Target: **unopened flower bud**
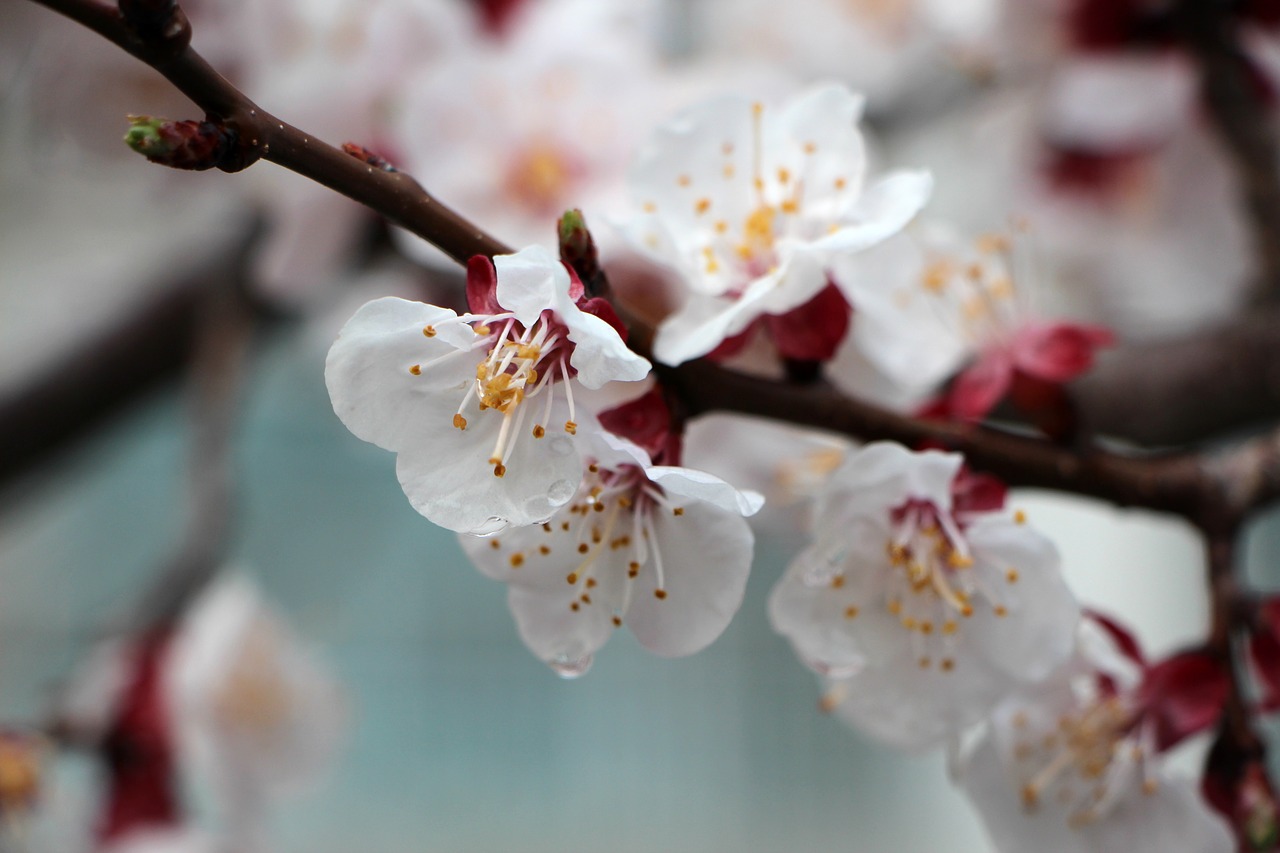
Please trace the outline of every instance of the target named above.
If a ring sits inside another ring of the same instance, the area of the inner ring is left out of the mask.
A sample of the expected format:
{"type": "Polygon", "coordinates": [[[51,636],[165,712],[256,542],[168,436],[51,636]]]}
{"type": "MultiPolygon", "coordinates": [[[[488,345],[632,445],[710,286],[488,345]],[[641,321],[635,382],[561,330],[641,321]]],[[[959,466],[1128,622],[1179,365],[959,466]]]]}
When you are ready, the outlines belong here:
{"type": "Polygon", "coordinates": [[[599,264],[597,248],[580,209],[574,209],[566,212],[557,223],[560,259],[575,272],[583,284],[588,296],[602,296],[608,293],[608,281],[599,264]]]}
{"type": "Polygon", "coordinates": [[[221,166],[232,146],[233,137],[230,131],[212,122],[191,120],[173,121],[145,116],[130,116],[131,127],[123,139],[131,149],[147,157],[152,162],[184,170],[204,170],[221,166]]]}

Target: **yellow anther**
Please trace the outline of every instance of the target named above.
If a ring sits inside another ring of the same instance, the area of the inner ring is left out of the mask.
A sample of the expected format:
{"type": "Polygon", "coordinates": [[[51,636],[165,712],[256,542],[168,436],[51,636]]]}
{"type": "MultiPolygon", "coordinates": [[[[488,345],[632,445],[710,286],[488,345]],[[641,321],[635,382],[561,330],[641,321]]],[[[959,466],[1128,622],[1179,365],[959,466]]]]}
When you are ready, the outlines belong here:
{"type": "Polygon", "coordinates": [[[628,577],[633,578],[637,576],[641,565],[637,562],[633,561],[629,563],[628,570],[628,577]]]}
{"type": "Polygon", "coordinates": [[[920,623],[919,628],[922,634],[929,635],[933,633],[934,627],[933,623],[927,620],[920,623]]]}
{"type": "Polygon", "coordinates": [[[789,170],[784,167],[779,167],[777,170],[777,178],[780,183],[785,184],[789,182],[791,178],[791,174],[789,170]]]}
{"type": "Polygon", "coordinates": [[[455,414],[453,417],[453,426],[460,430],[465,430],[467,426],[467,420],[462,414],[455,414]]]}
{"type": "Polygon", "coordinates": [[[674,516],[683,516],[685,511],[683,507],[675,507],[672,511],[674,516]]]}
{"type": "Polygon", "coordinates": [[[816,152],[817,148],[816,143],[810,141],[803,144],[803,150],[805,154],[812,154],[816,152]]]}
{"type": "Polygon", "coordinates": [[[575,572],[570,572],[566,577],[566,582],[571,585],[575,585],[578,581],[578,574],[575,572]]]}
{"type": "Polygon", "coordinates": [[[972,567],[974,562],[972,558],[954,551],[950,551],[947,558],[947,562],[952,568],[963,569],[972,567]]]}
{"type": "Polygon", "coordinates": [[[423,328],[423,333],[426,337],[430,338],[436,336],[437,332],[433,325],[428,325],[423,328]]]}
{"type": "Polygon", "coordinates": [[[654,595],[657,599],[661,600],[665,600],[667,597],[667,591],[664,589],[654,589],[654,595]]]}
{"type": "Polygon", "coordinates": [[[941,661],[940,668],[945,672],[949,672],[954,669],[955,663],[953,659],[949,658],[945,658],[941,661]]]}
{"type": "Polygon", "coordinates": [[[902,602],[896,599],[893,599],[888,602],[886,606],[887,611],[892,615],[900,615],[902,608],[902,602]]]}
{"type": "Polygon", "coordinates": [[[544,437],[546,433],[545,428],[541,425],[535,425],[532,430],[532,434],[535,439],[540,439],[544,437]]]}
{"type": "Polygon", "coordinates": [[[539,546],[539,553],[544,556],[549,555],[551,551],[550,547],[544,544],[539,546]]]}
{"type": "Polygon", "coordinates": [[[417,376],[421,374],[421,365],[415,364],[411,366],[410,365],[409,370],[410,374],[417,376]]]}
{"type": "Polygon", "coordinates": [[[929,264],[922,274],[921,281],[922,286],[931,293],[938,294],[944,292],[954,272],[950,263],[944,260],[939,260],[929,264]]]}
{"type": "Polygon", "coordinates": [[[942,633],[948,635],[952,635],[956,633],[958,629],[958,624],[953,620],[946,620],[942,626],[942,633]]]}
{"type": "Polygon", "coordinates": [[[711,206],[711,199],[703,197],[696,201],[694,207],[696,214],[701,215],[706,213],[711,206]]]}
{"type": "Polygon", "coordinates": [[[495,477],[502,478],[505,474],[507,469],[503,464],[499,463],[494,466],[493,472],[495,477]]]}
{"type": "Polygon", "coordinates": [[[926,656],[922,656],[918,661],[920,669],[926,669],[930,668],[932,662],[930,658],[926,656]]]}
{"type": "Polygon", "coordinates": [[[643,211],[650,214],[655,213],[657,209],[657,205],[651,201],[649,202],[645,202],[642,206],[643,211]]]}
{"type": "Polygon", "coordinates": [[[1005,577],[1007,582],[1011,584],[1016,583],[1019,579],[1020,575],[1017,569],[1011,568],[1007,570],[1005,577]]]}
{"type": "Polygon", "coordinates": [[[524,563],[524,556],[520,553],[511,554],[510,560],[510,564],[513,569],[518,568],[524,563]]]}
{"type": "Polygon", "coordinates": [[[692,181],[691,177],[687,174],[683,174],[677,177],[677,184],[682,187],[687,187],[691,185],[692,181]]]}
{"type": "Polygon", "coordinates": [[[790,199],[783,202],[780,207],[783,212],[791,215],[796,214],[799,210],[799,203],[792,199],[790,199]]]}
{"type": "Polygon", "coordinates": [[[621,627],[622,623],[622,619],[616,615],[612,617],[612,622],[615,628],[621,627]]]}
{"type": "Polygon", "coordinates": [[[501,546],[499,540],[495,539],[490,541],[490,547],[495,550],[499,550],[501,546]]]}
{"type": "Polygon", "coordinates": [[[909,631],[914,631],[918,626],[917,620],[911,617],[906,617],[901,620],[902,627],[909,631]]]}
{"type": "Polygon", "coordinates": [[[714,229],[717,234],[723,234],[727,232],[728,228],[728,223],[723,220],[717,220],[714,225],[714,229]]]}
{"type": "Polygon", "coordinates": [[[1025,524],[1027,520],[1027,514],[1022,510],[1017,510],[1014,514],[1014,519],[1015,523],[1020,524],[1025,524]]]}
{"type": "Polygon", "coordinates": [[[731,180],[735,175],[735,167],[731,164],[726,164],[723,168],[722,172],[723,176],[726,180],[731,180]]]}
{"type": "Polygon", "coordinates": [[[833,589],[841,589],[845,584],[845,577],[842,573],[834,576],[831,580],[830,584],[833,589]]]}
{"type": "Polygon", "coordinates": [[[1003,617],[1007,616],[1008,612],[1007,608],[1002,605],[996,605],[993,609],[994,615],[998,617],[1003,617]]]}
{"type": "Polygon", "coordinates": [[[844,615],[846,619],[851,619],[856,618],[859,612],[859,608],[855,606],[850,606],[845,608],[844,615]]]}
{"type": "Polygon", "coordinates": [[[473,327],[474,333],[479,336],[485,336],[491,334],[491,328],[485,324],[480,324],[473,327]]]}
{"type": "Polygon", "coordinates": [[[977,240],[976,246],[979,252],[986,254],[995,254],[1007,252],[1010,247],[1010,242],[1008,236],[1001,234],[994,233],[984,235],[977,240]]]}
{"type": "Polygon", "coordinates": [[[567,433],[571,435],[576,435],[577,426],[576,422],[570,420],[565,422],[564,428],[567,433]]]}
{"type": "Polygon", "coordinates": [[[847,184],[847,179],[843,177],[838,177],[834,179],[833,185],[836,190],[842,190],[846,188],[847,184]]]}

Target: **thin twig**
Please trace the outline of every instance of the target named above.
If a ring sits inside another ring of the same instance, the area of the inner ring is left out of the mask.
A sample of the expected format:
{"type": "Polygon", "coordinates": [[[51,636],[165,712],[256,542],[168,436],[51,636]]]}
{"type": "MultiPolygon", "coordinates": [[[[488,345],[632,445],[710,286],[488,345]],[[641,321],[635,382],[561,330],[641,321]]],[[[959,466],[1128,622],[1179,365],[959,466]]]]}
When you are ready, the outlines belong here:
{"type": "Polygon", "coordinates": [[[238,134],[241,146],[238,158],[227,170],[242,168],[261,158],[294,171],[361,203],[434,244],[462,265],[472,256],[507,253],[512,250],[436,200],[411,177],[403,173],[381,170],[288,124],[262,109],[223,77],[184,40],[175,45],[141,38],[127,26],[116,8],[93,0],[33,0],[90,28],[157,70],[215,121],[238,134]]]}

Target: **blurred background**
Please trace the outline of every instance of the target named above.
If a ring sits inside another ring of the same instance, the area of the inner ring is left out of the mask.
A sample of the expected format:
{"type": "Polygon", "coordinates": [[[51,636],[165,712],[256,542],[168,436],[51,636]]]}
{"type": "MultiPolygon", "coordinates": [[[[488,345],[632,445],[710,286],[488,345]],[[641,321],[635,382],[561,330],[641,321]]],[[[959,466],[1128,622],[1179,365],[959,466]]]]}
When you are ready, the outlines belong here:
{"type": "MultiPolygon", "coordinates": [[[[251,577],[275,616],[341,686],[341,726],[324,764],[260,817],[263,846],[274,851],[737,850],[987,851],[981,825],[947,781],[942,756],[905,757],[865,740],[818,710],[817,682],[767,624],[765,597],[805,535],[798,511],[763,519],[743,611],[713,646],[688,660],[659,660],[620,633],[581,680],[563,682],[524,649],[505,606],[505,590],[469,567],[454,537],[415,514],[395,481],[393,457],[352,437],[333,415],[323,383],[323,356],[342,322],[365,299],[390,292],[457,302],[459,274],[431,249],[323,190],[263,163],[237,175],[178,173],[149,165],[119,142],[129,113],[198,117],[159,77],[111,45],[27,0],[0,0],[0,449],[0,724],[41,724],[86,658],[128,613],[191,528],[193,451],[214,381],[196,346],[223,294],[248,307],[235,322],[253,327],[233,391],[214,400],[229,416],[230,516],[220,546],[235,575],[251,577]]],[[[558,212],[579,205],[597,229],[607,264],[637,266],[607,225],[625,210],[625,165],[656,123],[709,93],[738,90],[773,98],[815,80],[838,79],[865,93],[874,170],[903,165],[931,168],[938,186],[929,214],[974,234],[1027,218],[1038,304],[1083,319],[1106,319],[1127,341],[1159,338],[1228,317],[1240,307],[1248,262],[1227,168],[1194,104],[1186,59],[1118,25],[1108,32],[1083,0],[841,2],[532,0],[484,3],[459,0],[200,0],[187,5],[200,51],[269,110],[331,142],[358,141],[416,175],[429,189],[510,243],[549,242],[558,212]]],[[[1207,624],[1198,536],[1171,520],[1044,493],[1012,497],[1061,548],[1068,579],[1084,601],[1126,618],[1156,655],[1200,639],[1207,624]]],[[[38,808],[9,841],[31,851],[93,851],[103,787],[96,760],[63,751],[49,761],[38,808]]],[[[187,767],[181,778],[192,823],[213,834],[227,820],[221,784],[187,767]]],[[[1278,534],[1263,523],[1252,538],[1252,563],[1265,581],[1278,534]]],[[[1274,67],[1272,31],[1259,20],[1253,43],[1261,72],[1274,67]]]]}

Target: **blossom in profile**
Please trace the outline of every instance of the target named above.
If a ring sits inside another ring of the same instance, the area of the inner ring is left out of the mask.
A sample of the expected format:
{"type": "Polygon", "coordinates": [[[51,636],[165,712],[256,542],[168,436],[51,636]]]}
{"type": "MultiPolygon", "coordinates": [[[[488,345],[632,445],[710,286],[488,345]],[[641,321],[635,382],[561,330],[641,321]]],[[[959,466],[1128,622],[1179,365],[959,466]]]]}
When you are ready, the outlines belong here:
{"type": "Polygon", "coordinates": [[[964,472],[962,456],[934,451],[915,453],[893,443],[873,443],[851,454],[829,480],[818,498],[813,541],[793,562],[770,596],[769,612],[774,629],[788,638],[801,660],[831,681],[823,703],[857,728],[904,749],[931,747],[982,719],[994,704],[1021,685],[1047,676],[1069,656],[1080,611],[1061,576],[1054,545],[1026,524],[1024,515],[1003,512],[1004,490],[997,480],[964,472]]]}
{"type": "Polygon", "coordinates": [[[783,357],[808,361],[829,359],[849,328],[849,307],[831,279],[832,259],[872,247],[901,230],[923,206],[931,190],[931,178],[924,172],[899,172],[866,186],[866,151],[858,126],[863,100],[842,87],[831,85],[806,91],[778,108],[735,96],[717,98],[690,109],[660,127],[639,154],[630,174],[631,196],[637,208],[624,230],[633,245],[676,272],[687,291],[685,304],[660,324],[653,348],[657,359],[673,365],[711,353],[763,323],[783,357]]]}
{"type": "MultiPolygon", "coordinates": [[[[596,652],[616,630],[626,624],[646,650],[665,657],[689,656],[705,647],[721,634],[741,604],[753,554],[753,535],[744,517],[754,514],[764,502],[758,494],[740,491],[711,474],[673,465],[656,465],[642,446],[610,433],[593,433],[584,452],[586,472],[574,498],[543,524],[514,529],[492,538],[462,537],[466,553],[484,574],[508,584],[508,602],[525,645],[563,677],[585,674],[596,652]]],[[[671,442],[650,428],[666,409],[653,393],[623,408],[630,410],[619,417],[601,416],[606,423],[624,420],[643,425],[651,448],[672,448],[671,442]]],[[[659,450],[658,459],[666,462],[671,450],[659,450]]]]}
{"type": "Polygon", "coordinates": [[[1021,286],[1013,236],[998,233],[986,234],[966,246],[950,234],[935,230],[900,236],[863,255],[841,260],[837,272],[859,314],[852,336],[861,351],[879,369],[904,387],[926,388],[956,370],[948,388],[926,408],[926,414],[971,421],[983,419],[1006,398],[1052,433],[1066,427],[1064,384],[1091,370],[1097,349],[1113,344],[1114,337],[1107,327],[1039,316],[1026,287],[1021,286]]]}
{"type": "Polygon", "coordinates": [[[435,523],[455,531],[483,534],[544,521],[576,494],[583,470],[574,437],[592,416],[575,405],[573,388],[599,389],[610,381],[640,381],[651,369],[647,361],[626,348],[618,318],[605,300],[587,297],[580,282],[546,249],[534,246],[513,255],[473,259],[468,270],[468,299],[472,313],[459,315],[450,309],[389,297],[366,303],[345,325],[327,357],[326,381],[335,411],[354,435],[397,453],[398,479],[416,510],[435,523]]]}
{"type": "Polygon", "coordinates": [[[1087,619],[1081,624],[1079,644],[1070,660],[1044,682],[1019,690],[997,707],[983,736],[958,762],[958,782],[981,816],[994,846],[1002,853],[1035,849],[1080,853],[1108,853],[1119,850],[1148,853],[1176,850],[1188,853],[1229,853],[1237,848],[1227,824],[1207,806],[1191,780],[1182,778],[1164,764],[1157,721],[1169,708],[1196,694],[1163,693],[1154,688],[1161,683],[1116,640],[1124,636],[1087,619]]]}

